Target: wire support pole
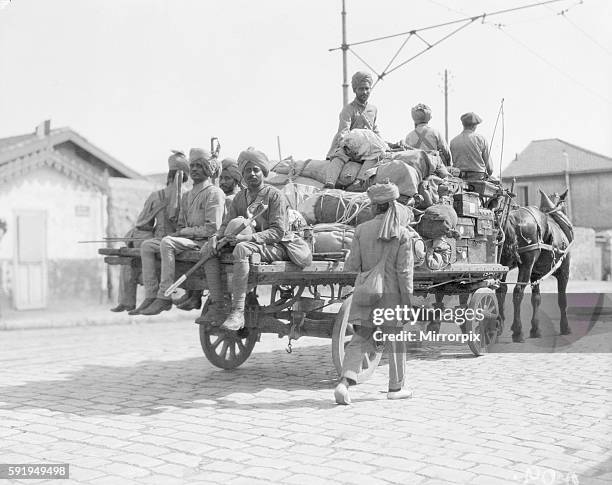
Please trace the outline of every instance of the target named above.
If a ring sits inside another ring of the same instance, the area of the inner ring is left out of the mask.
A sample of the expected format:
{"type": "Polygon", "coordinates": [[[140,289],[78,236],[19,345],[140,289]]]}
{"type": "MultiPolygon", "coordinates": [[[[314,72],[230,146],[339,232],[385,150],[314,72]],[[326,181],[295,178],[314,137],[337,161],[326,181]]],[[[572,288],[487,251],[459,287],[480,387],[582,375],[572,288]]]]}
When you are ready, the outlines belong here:
{"type": "Polygon", "coordinates": [[[347,44],[346,21],[346,15],[345,0],[342,0],[342,10],[341,14],[342,26],[342,45],[341,47],[342,51],[343,73],[343,81],[342,85],[343,97],[343,106],[346,106],[348,103],[348,77],[347,56],[347,52],[350,46],[347,44]]]}

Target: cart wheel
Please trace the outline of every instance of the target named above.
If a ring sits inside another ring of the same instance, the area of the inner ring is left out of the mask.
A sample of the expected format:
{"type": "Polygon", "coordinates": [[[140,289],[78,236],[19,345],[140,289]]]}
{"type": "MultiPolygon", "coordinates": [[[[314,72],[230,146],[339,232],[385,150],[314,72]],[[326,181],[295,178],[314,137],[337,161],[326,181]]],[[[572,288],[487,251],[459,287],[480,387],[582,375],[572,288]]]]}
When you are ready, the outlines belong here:
{"type": "Polygon", "coordinates": [[[480,310],[485,317],[481,320],[468,320],[463,327],[465,333],[472,333],[480,336],[480,341],[468,341],[468,345],[472,352],[477,356],[487,353],[487,347],[497,342],[498,334],[498,327],[501,323],[496,294],[491,290],[485,289],[478,291],[471,295],[468,307],[475,311],[480,310]]]}
{"type": "Polygon", "coordinates": [[[233,369],[245,362],[250,355],[259,337],[257,329],[249,328],[244,328],[236,332],[226,332],[217,328],[202,324],[199,327],[200,340],[203,351],[208,360],[214,365],[223,369],[233,369]]]}
{"type": "MultiPolygon", "coordinates": [[[[352,297],[351,295],[343,303],[335,319],[332,336],[332,357],[334,365],[339,375],[341,374],[345,351],[346,346],[354,334],[352,325],[348,323],[348,318],[352,297]]],[[[363,382],[369,378],[377,367],[382,356],[382,352],[373,351],[364,356],[362,363],[362,369],[357,379],[357,383],[363,382]]]]}

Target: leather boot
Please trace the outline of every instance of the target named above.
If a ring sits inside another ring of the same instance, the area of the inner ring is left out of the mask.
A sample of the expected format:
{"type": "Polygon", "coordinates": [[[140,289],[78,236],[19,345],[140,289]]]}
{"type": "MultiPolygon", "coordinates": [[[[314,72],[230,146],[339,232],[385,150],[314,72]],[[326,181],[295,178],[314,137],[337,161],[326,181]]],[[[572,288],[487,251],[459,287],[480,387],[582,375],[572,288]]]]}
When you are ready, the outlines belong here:
{"type": "Polygon", "coordinates": [[[179,298],[178,299],[173,301],[174,304],[178,307],[183,304],[190,299],[191,294],[191,290],[187,290],[189,291],[185,291],[183,295],[179,298]]]}
{"type": "Polygon", "coordinates": [[[182,310],[189,311],[196,309],[200,309],[202,304],[202,290],[189,290],[189,298],[183,302],[177,305],[178,308],[182,310]]]}
{"type": "Polygon", "coordinates": [[[213,302],[222,302],[224,298],[224,291],[221,271],[221,266],[218,258],[214,257],[207,260],[204,264],[204,268],[210,301],[213,302]]]}
{"type": "Polygon", "coordinates": [[[129,315],[137,315],[141,314],[140,312],[144,310],[149,306],[155,301],[155,298],[146,298],[138,307],[128,312],[129,315]]]}
{"type": "Polygon", "coordinates": [[[239,261],[233,263],[232,290],[232,310],[227,318],[221,327],[226,330],[233,331],[241,330],[245,323],[244,315],[245,305],[245,301],[248,284],[248,280],[250,265],[248,261],[239,261]]]}
{"type": "Polygon", "coordinates": [[[134,310],[135,306],[128,306],[122,303],[121,303],[117,305],[117,306],[110,309],[111,312],[117,312],[130,311],[134,310]]]}
{"type": "Polygon", "coordinates": [[[147,308],[140,312],[141,315],[155,315],[159,314],[163,311],[171,310],[172,306],[172,301],[164,299],[156,298],[151,305],[150,304],[147,308]]]}
{"type": "Polygon", "coordinates": [[[215,302],[211,302],[205,314],[202,315],[195,320],[196,323],[201,324],[210,324],[214,326],[217,326],[224,322],[228,316],[230,312],[229,306],[224,303],[226,302],[219,303],[215,302]]]}

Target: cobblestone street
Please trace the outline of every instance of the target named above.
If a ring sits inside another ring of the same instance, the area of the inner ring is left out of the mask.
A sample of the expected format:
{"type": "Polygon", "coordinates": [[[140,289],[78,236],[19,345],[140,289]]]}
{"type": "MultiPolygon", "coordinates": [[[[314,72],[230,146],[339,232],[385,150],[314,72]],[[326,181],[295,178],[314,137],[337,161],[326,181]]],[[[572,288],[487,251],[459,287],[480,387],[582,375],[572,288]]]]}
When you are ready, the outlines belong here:
{"type": "Polygon", "coordinates": [[[353,406],[335,406],[332,392],[336,375],[331,361],[329,340],[299,339],[292,354],[285,353],[286,341],[265,334],[248,361],[239,369],[227,372],[213,367],[202,354],[195,325],[182,322],[0,332],[0,463],[69,463],[72,484],[268,483],[307,484],[320,483],[400,483],[407,484],[462,483],[489,485],[505,483],[558,483],[607,484],[612,482],[612,462],[610,458],[612,353],[515,354],[503,352],[474,359],[466,346],[410,353],[408,365],[414,399],[390,402],[386,397],[387,364],[381,365],[369,382],[353,389],[353,406]]]}

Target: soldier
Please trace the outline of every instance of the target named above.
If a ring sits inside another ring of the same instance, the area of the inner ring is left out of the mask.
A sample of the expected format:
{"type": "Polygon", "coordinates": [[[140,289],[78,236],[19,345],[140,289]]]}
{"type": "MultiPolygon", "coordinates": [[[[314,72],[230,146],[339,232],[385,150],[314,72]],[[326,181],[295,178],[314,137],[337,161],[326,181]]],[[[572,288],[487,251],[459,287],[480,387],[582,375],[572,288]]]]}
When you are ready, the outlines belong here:
{"type": "Polygon", "coordinates": [[[446,142],[438,130],[431,128],[428,124],[432,116],[431,109],[426,105],[421,103],[414,106],[411,110],[411,115],[416,128],[407,135],[404,142],[407,146],[428,151],[437,151],[446,167],[451,165],[451,155],[446,142]]]}
{"type": "MultiPolygon", "coordinates": [[[[173,154],[168,159],[169,170],[167,176],[166,187],[149,195],[138,217],[134,227],[127,233],[125,237],[152,237],[160,239],[176,230],[178,207],[177,201],[180,201],[181,194],[177,193],[178,187],[173,184],[177,174],[181,173],[181,182],[186,182],[189,175],[189,168],[187,160],[182,152],[173,150],[173,154]]],[[[110,310],[114,312],[128,311],[131,316],[139,313],[135,311],[138,279],[138,273],[129,265],[121,265],[118,294],[118,305],[110,310]]],[[[139,248],[141,243],[135,241],[133,247],[139,248]]]]}
{"type": "MultiPolygon", "coordinates": [[[[178,226],[178,231],[161,239],[146,240],[141,247],[141,255],[143,271],[143,280],[145,287],[145,299],[139,308],[139,315],[154,315],[170,309],[173,301],[163,294],[175,280],[175,255],[187,250],[198,250],[210,237],[216,233],[222,221],[225,206],[223,192],[209,180],[218,173],[219,166],[217,161],[207,149],[194,148],[189,152],[190,172],[194,187],[182,197],[178,226]],[[159,283],[155,271],[155,252],[161,253],[161,275],[159,283]]],[[[201,293],[197,292],[194,297],[201,298],[201,293]]]]}
{"type": "MultiPolygon", "coordinates": [[[[395,308],[399,305],[410,308],[413,285],[413,274],[414,260],[412,234],[402,223],[401,216],[396,207],[399,192],[398,187],[393,183],[374,184],[366,191],[372,203],[375,218],[357,226],[344,269],[350,272],[368,272],[384,259],[383,290],[382,298],[376,308],[395,308]]],[[[335,399],[338,404],[350,404],[349,385],[355,384],[365,355],[376,349],[374,338],[375,330],[372,305],[366,306],[353,299],[347,320],[354,325],[354,335],[346,348],[340,381],[334,390],[335,399]]],[[[411,397],[411,391],[404,388],[406,351],[404,342],[390,341],[388,399],[403,399],[411,397]]],[[[389,320],[383,325],[401,330],[401,321],[389,320]]]]}
{"type": "Polygon", "coordinates": [[[460,170],[460,177],[464,179],[475,180],[486,180],[492,173],[492,168],[489,159],[489,149],[488,144],[484,136],[475,132],[477,125],[483,121],[476,113],[470,112],[464,114],[460,117],[464,131],[451,140],[450,145],[450,149],[454,166],[460,170]]]}
{"type": "Polygon", "coordinates": [[[225,197],[226,211],[229,211],[229,208],[234,197],[240,190],[242,188],[241,183],[242,177],[236,160],[230,158],[226,158],[221,162],[222,168],[219,186],[223,190],[225,197]]]}
{"type": "Polygon", "coordinates": [[[222,324],[223,329],[235,331],[244,326],[244,311],[250,266],[249,257],[254,253],[259,253],[262,262],[278,261],[287,259],[287,253],[281,241],[288,229],[285,196],[277,189],[264,183],[264,179],[269,173],[269,160],[263,152],[251,148],[240,153],[238,163],[242,177],[246,185],[234,198],[221,227],[209,244],[212,256],[204,265],[211,301],[210,306],[206,314],[197,320],[200,324],[204,322],[222,324]],[[222,285],[220,264],[216,247],[218,239],[219,244],[224,240],[233,246],[232,300],[231,311],[228,315],[224,302],[224,289],[222,285]],[[228,222],[240,216],[248,219],[252,214],[249,208],[261,204],[267,206],[266,211],[255,219],[255,230],[254,234],[226,235],[225,230],[228,222]]]}
{"type": "Polygon", "coordinates": [[[342,136],[353,129],[369,129],[379,135],[379,130],[377,124],[377,108],[372,104],[368,102],[373,82],[372,76],[368,72],[359,71],[354,74],[351,82],[353,90],[355,94],[355,99],[341,110],[339,117],[339,125],[337,133],[334,137],[326,158],[330,160],[330,164],[327,170],[325,188],[333,188],[342,170],[344,163],[342,159],[334,156],[335,152],[339,147],[342,136]]]}

